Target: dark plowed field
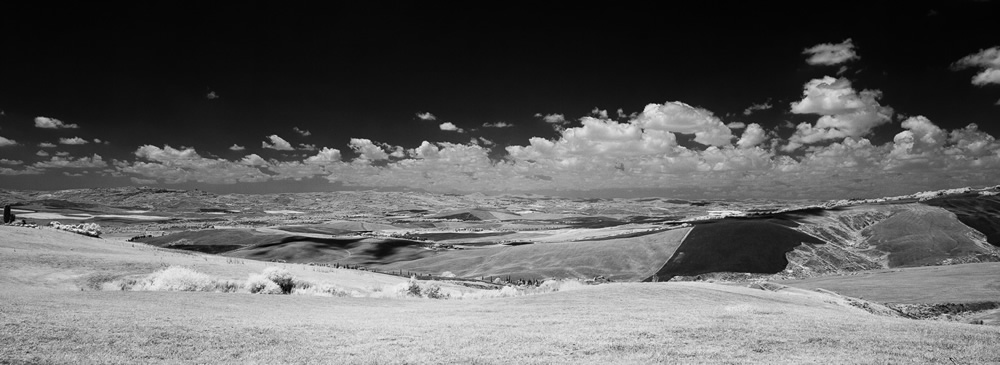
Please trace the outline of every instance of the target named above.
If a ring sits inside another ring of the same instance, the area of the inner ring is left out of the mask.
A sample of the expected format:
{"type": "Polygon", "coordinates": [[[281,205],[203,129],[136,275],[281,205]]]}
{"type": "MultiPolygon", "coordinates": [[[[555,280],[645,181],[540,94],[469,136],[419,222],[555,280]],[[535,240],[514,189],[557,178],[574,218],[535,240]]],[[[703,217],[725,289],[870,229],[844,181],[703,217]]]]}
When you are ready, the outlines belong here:
{"type": "Polygon", "coordinates": [[[659,271],[647,280],[652,281],[666,281],[676,276],[689,276],[717,272],[776,273],[785,269],[788,264],[786,254],[802,243],[815,244],[823,244],[821,240],[790,228],[795,222],[766,219],[757,220],[735,219],[726,219],[696,225],[674,254],[659,271]]]}
{"type": "Polygon", "coordinates": [[[959,195],[927,200],[922,203],[943,208],[955,214],[962,223],[984,234],[990,244],[1000,247],[1000,196],[982,196],[977,193],[959,195]]]}

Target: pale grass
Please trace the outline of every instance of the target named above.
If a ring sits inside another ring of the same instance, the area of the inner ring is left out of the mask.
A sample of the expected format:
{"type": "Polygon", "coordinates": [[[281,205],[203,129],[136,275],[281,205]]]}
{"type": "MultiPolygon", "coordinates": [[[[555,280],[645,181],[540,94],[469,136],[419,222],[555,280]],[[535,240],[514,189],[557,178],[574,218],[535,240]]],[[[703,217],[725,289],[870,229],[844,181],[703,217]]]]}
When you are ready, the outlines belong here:
{"type": "Polygon", "coordinates": [[[828,303],[820,296],[787,294],[701,283],[602,284],[565,292],[471,301],[288,296],[178,292],[66,292],[43,290],[20,292],[8,286],[0,287],[4,300],[0,305],[0,358],[17,361],[71,363],[274,363],[401,364],[405,363],[506,364],[758,363],[762,364],[897,363],[944,363],[979,364],[1000,362],[1000,331],[997,327],[879,317],[854,308],[828,303]]]}
{"type": "MultiPolygon", "coordinates": [[[[1000,364],[1000,328],[938,321],[920,321],[876,316],[814,291],[772,292],[704,283],[664,283],[584,285],[569,284],[555,292],[476,300],[448,300],[261,295],[239,293],[83,291],[76,281],[104,271],[111,277],[148,274],[173,265],[181,265],[214,278],[239,280],[275,264],[253,262],[237,263],[217,258],[84,237],[71,233],[3,227],[0,240],[0,363],[49,363],[72,364],[108,363],[355,364],[630,364],[638,363],[881,364],[939,363],[944,364],[1000,364]]],[[[406,283],[408,279],[348,270],[325,270],[299,265],[280,265],[297,278],[316,284],[346,282],[345,290],[363,294],[406,283]]]]}

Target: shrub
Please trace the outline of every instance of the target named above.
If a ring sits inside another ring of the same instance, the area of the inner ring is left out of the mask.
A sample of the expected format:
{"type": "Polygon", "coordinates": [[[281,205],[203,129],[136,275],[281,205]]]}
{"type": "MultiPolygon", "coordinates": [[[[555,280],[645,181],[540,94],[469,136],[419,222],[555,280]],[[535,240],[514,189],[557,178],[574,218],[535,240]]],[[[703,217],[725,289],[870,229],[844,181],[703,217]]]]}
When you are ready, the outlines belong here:
{"type": "Polygon", "coordinates": [[[215,280],[213,282],[214,292],[231,293],[238,292],[243,287],[240,283],[232,281],[226,280],[215,280]]]}
{"type": "Polygon", "coordinates": [[[446,293],[443,293],[439,285],[432,283],[427,286],[427,287],[423,289],[423,293],[426,298],[433,299],[447,299],[451,296],[446,293]]]}
{"type": "Polygon", "coordinates": [[[309,295],[326,296],[345,297],[351,294],[332,285],[326,284],[318,285],[302,281],[296,281],[292,294],[297,295],[309,295]]]}
{"type": "Polygon", "coordinates": [[[512,286],[506,286],[499,291],[499,296],[502,297],[513,297],[518,295],[519,294],[517,289],[512,286]]]}
{"type": "Polygon", "coordinates": [[[282,294],[283,292],[282,288],[277,284],[266,276],[262,274],[251,274],[248,279],[245,285],[250,293],[259,294],[282,294]]]}
{"type": "Polygon", "coordinates": [[[136,284],[135,289],[138,290],[161,291],[215,291],[215,286],[213,280],[207,275],[182,267],[172,266],[165,269],[151,274],[141,281],[136,284]]]}
{"type": "Polygon", "coordinates": [[[290,272],[285,269],[277,267],[268,267],[263,270],[263,275],[278,286],[283,294],[290,294],[295,284],[294,278],[290,272]]]}
{"type": "Polygon", "coordinates": [[[406,291],[406,295],[410,296],[419,297],[421,296],[421,289],[416,280],[415,276],[411,276],[407,284],[406,291]]]}

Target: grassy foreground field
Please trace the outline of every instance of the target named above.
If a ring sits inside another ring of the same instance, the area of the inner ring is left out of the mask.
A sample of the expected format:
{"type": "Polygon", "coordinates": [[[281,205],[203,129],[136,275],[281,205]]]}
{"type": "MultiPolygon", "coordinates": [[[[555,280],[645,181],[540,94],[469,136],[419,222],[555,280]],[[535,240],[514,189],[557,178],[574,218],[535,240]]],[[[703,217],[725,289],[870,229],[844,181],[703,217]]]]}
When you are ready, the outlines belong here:
{"type": "MultiPolygon", "coordinates": [[[[706,283],[627,283],[587,286],[552,293],[489,299],[438,300],[409,298],[333,297],[231,293],[81,290],[96,273],[98,278],[146,274],[167,265],[181,265],[222,278],[242,279],[267,264],[258,262],[234,263],[230,259],[91,238],[51,230],[2,227],[0,239],[0,364],[45,363],[74,364],[106,363],[401,364],[407,363],[498,364],[754,363],[769,364],[846,363],[914,363],[979,364],[1000,362],[1000,327],[936,321],[920,321],[874,315],[841,302],[827,294],[796,289],[774,292],[706,283]]],[[[375,284],[389,285],[406,279],[348,270],[319,272],[305,265],[281,265],[298,277],[318,281],[329,281],[362,291],[375,284]]]]}
{"type": "Polygon", "coordinates": [[[72,292],[3,286],[0,308],[0,358],[7,363],[354,363],[377,364],[431,363],[491,364],[528,363],[749,363],[788,364],[821,363],[943,363],[976,364],[1000,362],[1000,331],[997,327],[879,317],[857,309],[826,303],[818,296],[777,293],[700,283],[605,284],[567,292],[499,299],[448,301],[357,298],[335,298],[175,292],[72,292]]]}

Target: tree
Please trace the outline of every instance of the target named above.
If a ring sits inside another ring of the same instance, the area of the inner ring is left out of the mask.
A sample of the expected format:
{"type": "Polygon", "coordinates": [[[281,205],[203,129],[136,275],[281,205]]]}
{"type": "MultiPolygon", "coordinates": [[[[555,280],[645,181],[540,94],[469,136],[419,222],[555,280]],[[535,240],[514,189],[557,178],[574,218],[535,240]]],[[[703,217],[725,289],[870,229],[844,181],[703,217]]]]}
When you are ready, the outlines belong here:
{"type": "Polygon", "coordinates": [[[11,213],[11,209],[9,204],[5,205],[4,209],[3,218],[3,224],[12,223],[15,221],[16,217],[15,215],[11,213]]]}

